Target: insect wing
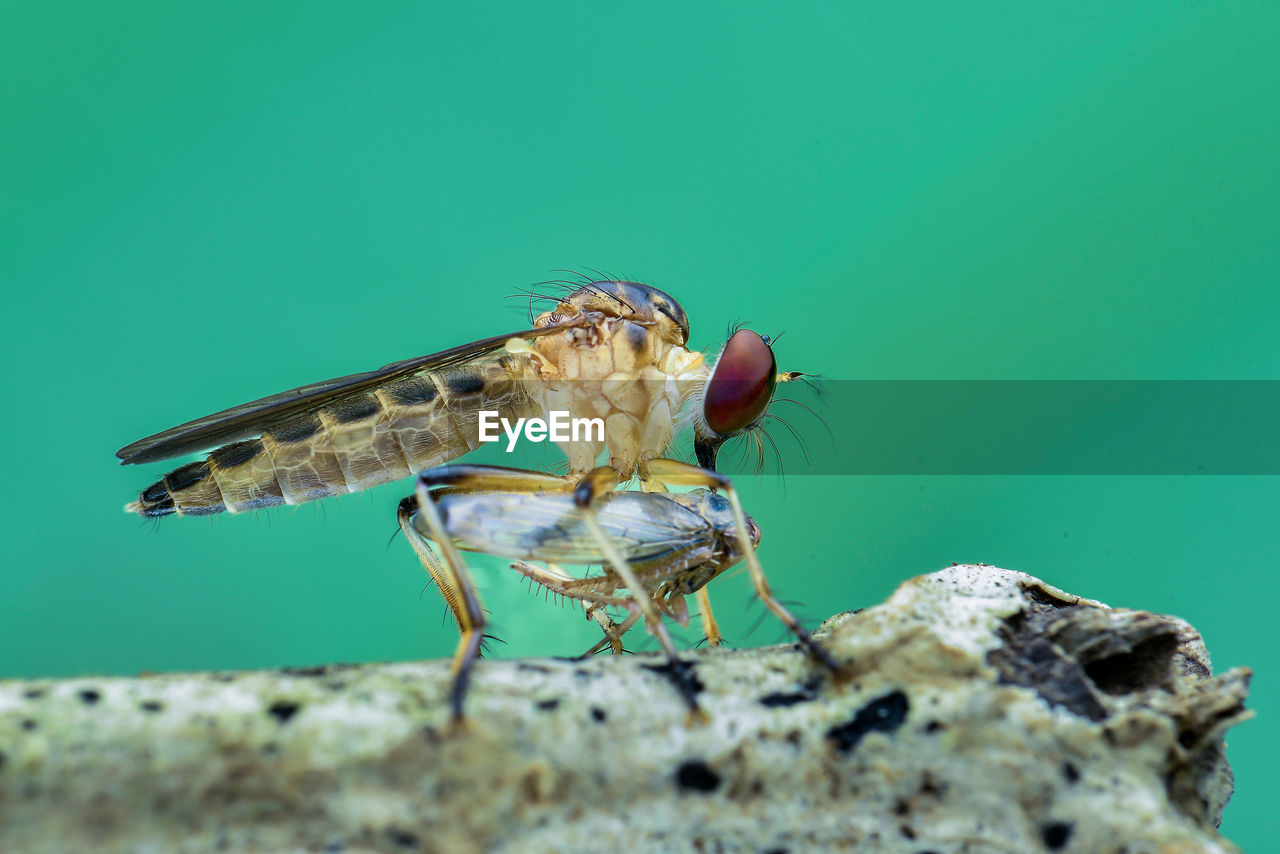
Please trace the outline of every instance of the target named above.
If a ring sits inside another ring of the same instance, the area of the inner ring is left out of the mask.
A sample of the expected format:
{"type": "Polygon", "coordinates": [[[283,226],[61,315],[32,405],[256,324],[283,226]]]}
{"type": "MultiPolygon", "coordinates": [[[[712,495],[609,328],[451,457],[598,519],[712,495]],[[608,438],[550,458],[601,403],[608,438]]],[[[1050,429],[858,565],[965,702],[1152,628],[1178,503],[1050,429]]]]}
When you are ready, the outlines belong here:
{"type": "Polygon", "coordinates": [[[314,383],[236,406],[177,426],[137,441],[117,451],[116,455],[125,465],[159,461],[258,435],[265,429],[294,417],[316,410],[323,406],[403,377],[426,370],[438,370],[489,355],[499,350],[512,338],[531,339],[559,332],[573,324],[554,324],[547,326],[484,339],[437,353],[392,363],[375,370],[314,383]]]}
{"type": "MultiPolygon", "coordinates": [[[[605,558],[582,521],[581,512],[569,494],[553,493],[534,495],[478,493],[454,493],[441,496],[438,500],[445,527],[459,548],[490,553],[509,558],[575,564],[602,563],[605,558]]],[[[602,496],[593,506],[598,522],[611,541],[629,561],[644,562],[707,545],[715,538],[703,517],[660,493],[620,492],[602,496]]]]}

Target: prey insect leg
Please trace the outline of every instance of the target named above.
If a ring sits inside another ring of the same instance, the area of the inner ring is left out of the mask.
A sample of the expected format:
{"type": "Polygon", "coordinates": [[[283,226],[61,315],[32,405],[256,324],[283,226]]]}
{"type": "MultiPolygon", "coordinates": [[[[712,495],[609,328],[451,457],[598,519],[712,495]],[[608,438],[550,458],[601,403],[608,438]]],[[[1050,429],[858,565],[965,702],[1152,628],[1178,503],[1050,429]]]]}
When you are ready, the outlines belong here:
{"type": "Polygon", "coordinates": [[[614,654],[620,654],[624,652],[621,641],[622,636],[638,622],[642,615],[637,604],[631,601],[628,616],[622,623],[615,623],[599,608],[594,606],[588,610],[591,615],[602,628],[605,634],[605,638],[583,653],[581,657],[586,658],[591,656],[609,646],[614,654]]]}
{"type": "MultiPolygon", "coordinates": [[[[555,569],[540,570],[522,562],[515,565],[521,572],[554,592],[598,606],[622,606],[641,615],[666,652],[668,663],[661,670],[671,676],[694,717],[701,715],[688,674],[689,665],[681,661],[662,617],[666,612],[603,527],[594,508],[580,504],[579,498],[616,483],[617,474],[605,468],[589,474],[584,483],[532,471],[480,465],[450,465],[428,470],[419,475],[415,494],[421,519],[410,518],[409,530],[425,523],[426,530],[417,529],[417,534],[434,540],[444,557],[444,567],[421,553],[430,550],[420,537],[410,537],[429,573],[443,581],[442,589],[463,634],[454,661],[454,715],[460,717],[471,666],[478,654],[484,620],[479,601],[458,550],[457,531],[467,514],[457,515],[464,501],[481,515],[468,518],[492,519],[491,512],[522,516],[521,504],[509,505],[510,493],[574,493],[566,508],[610,573],[604,579],[593,579],[584,588],[555,569]],[[614,589],[626,588],[627,598],[613,596],[614,589]]],[[[472,538],[465,548],[486,551],[491,544],[482,521],[479,540],[472,538]]],[[[518,546],[535,556],[540,547],[537,542],[518,546]]],[[[559,537],[565,531],[555,523],[547,529],[559,537]]],[[[532,498],[528,508],[548,506],[532,498]]],[[[606,642],[613,646],[610,629],[606,628],[606,642]]],[[[634,618],[623,623],[627,629],[635,623],[634,618]]]]}
{"type": "Polygon", "coordinates": [[[548,564],[545,568],[520,560],[511,562],[511,567],[529,579],[556,595],[581,601],[584,605],[587,618],[598,623],[606,637],[581,655],[584,659],[609,646],[615,654],[622,654],[621,636],[637,622],[641,615],[638,604],[634,600],[601,595],[598,582],[586,584],[580,579],[575,579],[553,564],[548,564]],[[630,612],[628,618],[621,624],[615,623],[604,610],[607,606],[624,607],[630,612]]]}
{"type": "Polygon", "coordinates": [[[810,634],[773,594],[750,539],[747,520],[736,491],[728,478],[716,472],[671,459],[661,458],[648,461],[646,474],[670,485],[704,486],[722,491],[732,507],[737,536],[757,594],[769,610],[783,622],[813,657],[835,674],[842,673],[841,668],[829,652],[814,640],[810,634]]]}
{"type": "Polygon", "coordinates": [[[698,589],[695,594],[708,645],[713,646],[719,646],[722,642],[722,637],[712,611],[708,595],[705,586],[698,589]]]}
{"type": "Polygon", "coordinates": [[[705,717],[697,703],[694,688],[687,676],[688,664],[680,659],[673,641],[662,619],[662,615],[652,596],[648,594],[628,562],[602,528],[591,505],[591,499],[598,495],[602,484],[617,483],[617,473],[608,467],[602,466],[587,474],[574,490],[574,500],[581,511],[583,521],[609,566],[628,589],[641,610],[648,629],[658,640],[668,658],[667,671],[689,708],[691,719],[700,720],[705,717]]]}

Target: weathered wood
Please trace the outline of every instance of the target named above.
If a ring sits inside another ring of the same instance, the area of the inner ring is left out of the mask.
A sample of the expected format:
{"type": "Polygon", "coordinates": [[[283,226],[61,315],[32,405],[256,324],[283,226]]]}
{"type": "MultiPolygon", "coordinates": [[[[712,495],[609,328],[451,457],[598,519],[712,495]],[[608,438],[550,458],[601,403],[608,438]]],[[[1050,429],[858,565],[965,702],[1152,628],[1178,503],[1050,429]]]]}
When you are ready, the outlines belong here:
{"type": "Polygon", "coordinates": [[[791,646],[690,652],[710,722],[690,727],[683,704],[649,656],[483,661],[476,667],[465,730],[447,723],[447,662],[337,666],[305,670],[0,682],[0,852],[262,851],[578,851],[1236,852],[1214,829],[1232,787],[1221,734],[1243,718],[1249,672],[1237,669],[1213,678],[1198,634],[1177,618],[1114,609],[1066,594],[1028,576],[991,567],[963,566],[911,580],[882,606],[828,620],[821,639],[851,671],[839,685],[791,646]]]}

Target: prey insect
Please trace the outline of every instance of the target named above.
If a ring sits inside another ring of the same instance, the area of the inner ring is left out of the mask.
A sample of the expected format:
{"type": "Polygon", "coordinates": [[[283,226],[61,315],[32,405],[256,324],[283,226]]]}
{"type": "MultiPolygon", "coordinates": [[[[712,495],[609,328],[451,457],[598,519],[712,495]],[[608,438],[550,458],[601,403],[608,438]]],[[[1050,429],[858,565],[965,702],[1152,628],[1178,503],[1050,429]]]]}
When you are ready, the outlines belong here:
{"type": "MultiPolygon", "coordinates": [[[[431,555],[428,539],[463,550],[516,559],[510,566],[535,584],[560,597],[577,600],[604,631],[605,639],[584,654],[589,655],[607,646],[622,653],[622,636],[643,617],[640,601],[649,601],[660,614],[687,627],[690,612],[684,597],[701,592],[707,583],[744,559],[743,539],[753,551],[760,541],[760,530],[749,516],[745,517],[746,537],[739,537],[732,506],[724,496],[703,488],[684,493],[617,491],[600,496],[592,505],[590,518],[604,535],[613,555],[606,553],[583,511],[560,478],[520,470],[475,466],[448,466],[422,473],[415,494],[402,500],[398,513],[401,526],[419,555],[431,555]],[[459,491],[450,486],[471,478],[499,482],[516,491],[501,493],[459,491]],[[601,574],[574,578],[559,564],[602,564],[601,574]],[[607,608],[619,609],[627,615],[619,625],[608,616],[607,608]],[[632,575],[629,582],[610,561],[615,560],[632,575]],[[625,588],[633,595],[616,595],[625,588]]],[[[721,641],[714,621],[704,612],[706,632],[712,645],[721,641]]],[[[695,705],[687,683],[677,671],[672,673],[687,702],[695,705]]],[[[761,574],[753,577],[762,598],[773,599],[761,574]]],[[[457,603],[449,602],[460,624],[466,619],[457,603]]],[[[446,558],[454,561],[457,552],[445,547],[446,558]]],[[[448,577],[435,579],[446,589],[451,582],[448,577]]]]}
{"type": "MultiPolygon", "coordinates": [[[[588,608],[599,618],[609,646],[640,618],[661,643],[673,675],[684,671],[662,617],[683,618],[673,594],[654,573],[678,576],[695,596],[710,640],[719,640],[706,591],[680,562],[705,555],[701,545],[647,564],[626,545],[617,524],[625,512],[649,518],[648,548],[658,542],[655,521],[675,513],[675,497],[640,498],[677,484],[717,490],[729,509],[732,525],[702,516],[703,537],[733,537],[734,547],[700,563],[702,573],[730,557],[747,562],[758,594],[822,663],[834,671],[836,664],[769,592],[754,549],[759,530],[747,519],[731,481],[714,471],[718,451],[726,440],[759,429],[778,384],[796,375],[779,373],[768,340],[745,328],[732,335],[713,364],[687,346],[690,322],[681,306],[665,292],[631,281],[593,281],[576,288],[531,321],[530,328],[252,401],[145,438],[116,452],[124,464],[158,461],[214,447],[206,458],[177,468],[140,493],[125,509],[146,517],[205,515],[297,504],[418,475],[415,495],[400,504],[399,521],[424,566],[436,582],[462,634],[452,664],[454,716],[461,717],[468,677],[484,636],[485,615],[446,518],[469,495],[472,505],[510,509],[512,494],[525,493],[528,508],[573,507],[577,520],[574,536],[541,535],[520,558],[557,561],[558,550],[589,542],[590,554],[608,569],[588,608]],[[481,411],[513,421],[562,413],[570,419],[602,419],[604,436],[557,442],[569,462],[565,477],[517,469],[443,464],[479,446],[481,411]],[[692,428],[697,466],[665,457],[673,436],[685,422],[692,428]],[[603,609],[625,600],[630,622],[612,626],[603,609]],[[615,488],[634,477],[642,493],[620,500],[615,488]]],[[[532,519],[515,512],[504,536],[492,526],[472,534],[471,547],[497,552],[532,519]]],[[[549,568],[529,577],[550,584],[559,571],[549,568]]],[[[692,711],[698,710],[690,692],[683,691],[692,711]]]]}

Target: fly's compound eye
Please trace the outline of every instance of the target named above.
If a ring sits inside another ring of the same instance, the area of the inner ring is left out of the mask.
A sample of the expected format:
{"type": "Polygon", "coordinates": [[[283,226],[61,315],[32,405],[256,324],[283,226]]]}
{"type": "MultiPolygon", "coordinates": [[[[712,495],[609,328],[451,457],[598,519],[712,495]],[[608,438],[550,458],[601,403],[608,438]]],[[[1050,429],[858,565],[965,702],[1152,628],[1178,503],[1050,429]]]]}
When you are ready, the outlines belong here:
{"type": "Polygon", "coordinates": [[[704,417],[709,428],[722,437],[731,436],[741,431],[762,415],[773,397],[777,380],[776,360],[767,340],[751,330],[741,329],[730,338],[720,356],[707,383],[704,396],[704,417]]]}

